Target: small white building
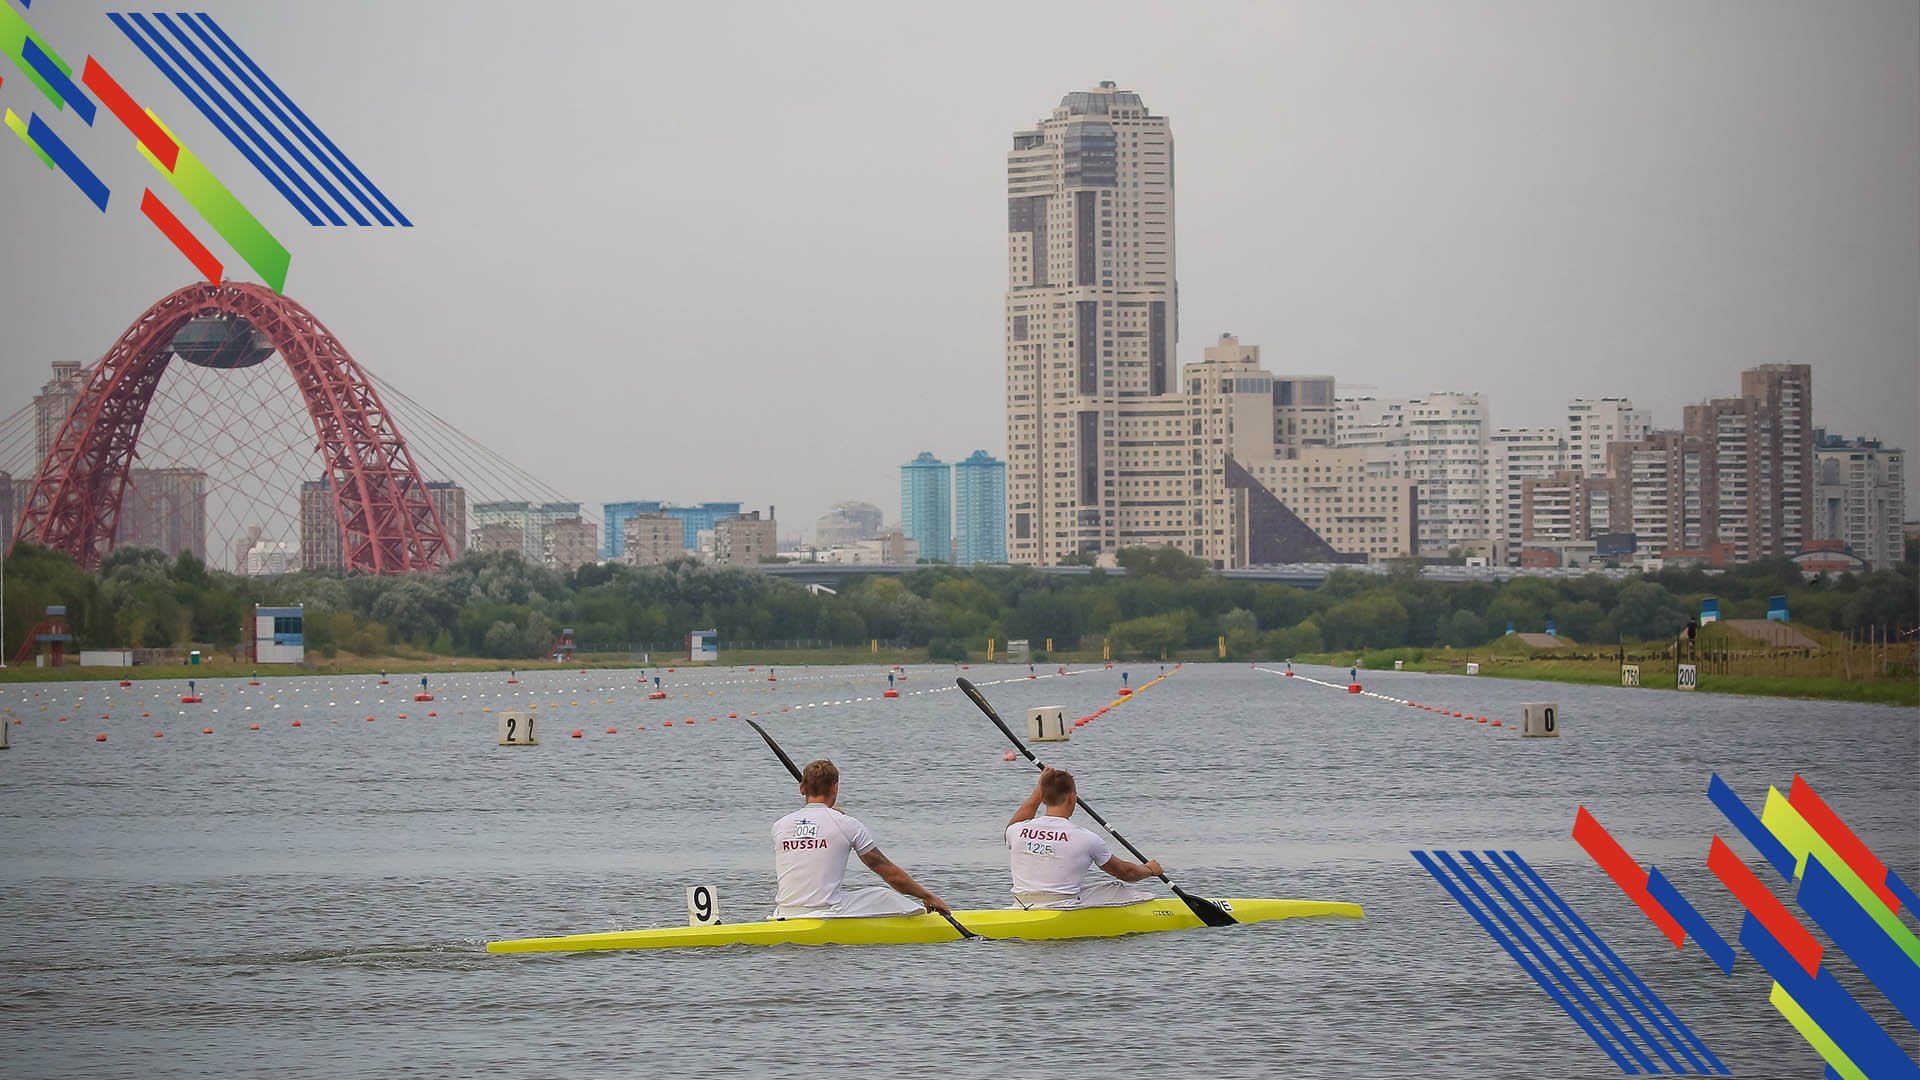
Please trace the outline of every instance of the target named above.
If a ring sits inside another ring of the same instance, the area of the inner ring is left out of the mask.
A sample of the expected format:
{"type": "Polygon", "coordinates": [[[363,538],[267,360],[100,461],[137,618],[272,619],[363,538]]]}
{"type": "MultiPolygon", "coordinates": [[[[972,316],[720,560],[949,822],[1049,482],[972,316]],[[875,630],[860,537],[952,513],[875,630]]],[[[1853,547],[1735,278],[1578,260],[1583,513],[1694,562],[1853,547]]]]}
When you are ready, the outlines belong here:
{"type": "Polygon", "coordinates": [[[255,606],[254,613],[253,658],[256,663],[304,663],[304,626],[303,606],[281,607],[269,607],[255,606]]]}

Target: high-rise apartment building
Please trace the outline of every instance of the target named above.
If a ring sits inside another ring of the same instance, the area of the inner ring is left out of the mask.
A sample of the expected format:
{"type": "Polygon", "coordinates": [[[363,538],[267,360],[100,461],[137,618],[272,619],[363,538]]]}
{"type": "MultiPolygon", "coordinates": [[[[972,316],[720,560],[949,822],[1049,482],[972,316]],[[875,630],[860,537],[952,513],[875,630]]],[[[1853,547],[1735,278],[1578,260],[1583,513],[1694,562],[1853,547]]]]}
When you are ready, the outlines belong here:
{"type": "Polygon", "coordinates": [[[1007,158],[1008,278],[1005,311],[1009,558],[1019,564],[1052,564],[1065,555],[1110,552],[1122,544],[1136,514],[1123,514],[1121,432],[1133,407],[1177,392],[1177,293],[1175,279],[1173,140],[1166,117],[1152,115],[1138,94],[1106,81],[1093,90],[1071,93],[1032,129],[1016,132],[1007,158]]]}
{"type": "Polygon", "coordinates": [[[69,416],[85,385],[87,372],[81,363],[70,361],[54,361],[52,365],[52,378],[44,384],[32,402],[35,424],[35,453],[33,467],[36,473],[45,461],[49,450],[69,416]]]}
{"type": "Polygon", "coordinates": [[[1488,519],[1493,541],[1492,564],[1514,566],[1519,564],[1526,519],[1523,503],[1524,480],[1551,476],[1568,469],[1567,446],[1559,430],[1550,428],[1502,428],[1491,432],[1488,437],[1487,460],[1488,519]]]}
{"type": "Polygon", "coordinates": [[[620,560],[635,566],[658,565],[687,555],[683,540],[684,530],[681,520],[662,513],[638,513],[625,516],[623,526],[624,535],[620,560]]]}
{"type": "Polygon", "coordinates": [[[115,529],[115,546],[134,546],[156,548],[172,556],[189,551],[202,562],[206,562],[206,512],[208,477],[204,471],[187,468],[130,468],[115,529]]]}
{"type": "Polygon", "coordinates": [[[1488,474],[1489,422],[1485,402],[1479,394],[1437,393],[1423,398],[1399,400],[1364,398],[1339,400],[1335,440],[1340,447],[1373,449],[1403,477],[1415,481],[1418,492],[1417,553],[1426,556],[1443,556],[1453,551],[1487,551],[1493,546],[1489,515],[1488,474]]]}
{"type": "Polygon", "coordinates": [[[1651,415],[1649,411],[1635,409],[1631,400],[1623,398],[1574,399],[1567,404],[1565,433],[1566,453],[1566,469],[1588,475],[1602,475],[1607,469],[1607,447],[1614,442],[1633,442],[1645,438],[1651,429],[1651,415]]]}
{"type": "Polygon", "coordinates": [[[1006,464],[982,450],[977,450],[969,457],[953,465],[955,491],[954,516],[956,540],[956,564],[1006,564],[1006,464]]]}
{"type": "Polygon", "coordinates": [[[343,567],[344,559],[339,524],[330,480],[324,478],[302,482],[299,495],[300,538],[299,564],[301,569],[308,571],[320,570],[337,571],[343,567]]]}
{"type": "Polygon", "coordinates": [[[624,554],[625,521],[633,515],[663,513],[679,521],[682,528],[682,550],[690,552],[699,550],[701,533],[712,533],[718,521],[741,513],[741,502],[706,502],[695,505],[680,506],[655,500],[603,503],[603,521],[608,532],[603,555],[608,558],[617,558],[624,554]]]}
{"type": "Polygon", "coordinates": [[[1761,504],[1755,515],[1756,522],[1770,531],[1772,540],[1755,545],[1765,555],[1790,555],[1798,552],[1808,536],[1807,517],[1811,500],[1816,439],[1812,418],[1813,400],[1810,364],[1765,364],[1741,373],[1741,397],[1755,402],[1767,421],[1758,433],[1771,443],[1755,456],[1771,462],[1770,484],[1758,500],[1761,504]]]}
{"type": "MultiPolygon", "coordinates": [[[[548,561],[546,531],[549,525],[565,522],[584,524],[579,502],[534,503],[525,501],[493,501],[473,504],[470,509],[479,550],[505,550],[511,548],[506,542],[507,530],[516,530],[519,540],[517,549],[528,562],[543,563],[548,561]]],[[[563,530],[561,553],[569,560],[575,559],[580,532],[563,530]]],[[[592,539],[597,553],[599,540],[597,526],[592,539]]],[[[593,561],[592,552],[573,565],[593,561]]]]}
{"type": "Polygon", "coordinates": [[[425,486],[429,500],[440,520],[447,542],[445,560],[450,563],[465,555],[468,541],[466,494],[463,487],[451,481],[428,481],[425,486]]]}
{"type": "Polygon", "coordinates": [[[921,557],[929,561],[951,562],[952,520],[951,468],[928,451],[923,451],[916,458],[900,467],[902,532],[918,544],[921,557]]]}
{"type": "Polygon", "coordinates": [[[714,531],[714,561],[721,565],[742,567],[753,566],[772,559],[778,552],[777,524],[771,506],[765,518],[756,510],[723,519],[716,524],[714,531]]]}
{"type": "Polygon", "coordinates": [[[541,526],[542,563],[564,573],[570,573],[582,566],[596,561],[600,545],[599,530],[597,525],[580,517],[576,515],[543,522],[541,526]]]}
{"type": "Polygon", "coordinates": [[[1815,447],[1815,467],[1809,525],[1811,540],[1838,540],[1875,570],[1897,566],[1904,557],[1904,453],[1872,439],[1830,437],[1821,432],[1815,447]]]}

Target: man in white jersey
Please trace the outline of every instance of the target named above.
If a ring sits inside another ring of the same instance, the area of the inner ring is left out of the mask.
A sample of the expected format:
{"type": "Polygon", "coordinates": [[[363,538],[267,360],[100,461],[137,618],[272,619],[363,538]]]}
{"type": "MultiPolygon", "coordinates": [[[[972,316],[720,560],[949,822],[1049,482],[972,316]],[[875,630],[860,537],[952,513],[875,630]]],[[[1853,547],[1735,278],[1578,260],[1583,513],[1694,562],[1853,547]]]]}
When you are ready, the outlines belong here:
{"type": "Polygon", "coordinates": [[[1072,774],[1051,767],[1043,772],[1034,790],[1011,819],[1005,835],[1010,849],[1014,897],[1027,909],[1066,909],[1125,905],[1152,899],[1153,894],[1128,885],[1163,872],[1159,862],[1135,863],[1115,856],[1100,837],[1068,820],[1078,803],[1072,774]],[[1088,871],[1096,866],[1114,880],[1085,881],[1088,871]]]}
{"type": "Polygon", "coordinates": [[[778,890],[773,918],[825,918],[912,915],[926,911],[949,912],[947,905],[879,851],[870,831],[860,821],[838,810],[839,776],[837,768],[829,759],[810,762],[802,772],[800,789],[806,805],[773,824],[778,890]],[[851,852],[887,884],[850,890],[842,887],[851,852]]]}

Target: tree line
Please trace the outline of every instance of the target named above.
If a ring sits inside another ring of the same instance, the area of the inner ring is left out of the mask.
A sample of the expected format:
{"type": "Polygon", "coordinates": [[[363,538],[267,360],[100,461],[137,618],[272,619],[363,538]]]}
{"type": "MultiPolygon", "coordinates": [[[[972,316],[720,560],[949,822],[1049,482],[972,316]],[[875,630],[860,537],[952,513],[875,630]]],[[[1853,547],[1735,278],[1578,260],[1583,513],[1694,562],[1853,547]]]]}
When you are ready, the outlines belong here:
{"type": "Polygon", "coordinates": [[[722,644],[798,640],[863,646],[870,640],[927,650],[935,660],[982,656],[987,640],[1027,639],[1037,651],[1050,638],[1061,652],[1110,643],[1116,657],[1154,658],[1226,642],[1232,659],[1267,659],[1360,648],[1480,646],[1512,630],[1556,632],[1579,643],[1647,642],[1673,639],[1712,595],[1726,618],[1764,618],[1770,596],[1786,595],[1794,624],[1830,630],[1911,632],[1920,621],[1920,585],[1915,566],[1808,582],[1788,560],[1750,564],[1719,573],[1677,568],[1637,577],[1517,578],[1503,583],[1426,581],[1410,563],[1383,575],[1340,570],[1315,589],[1226,579],[1174,549],[1129,549],[1119,554],[1126,573],[1053,578],[1024,568],[927,566],[902,577],[857,578],[836,594],[820,594],[759,572],[680,560],[657,566],[587,565],[567,575],[506,552],[470,554],[436,573],[390,577],[310,572],[255,579],[208,568],[188,553],[174,558],[150,549],[120,548],[90,574],[59,553],[21,543],[5,560],[6,650],[10,660],[48,604],[62,604],[81,647],[238,650],[249,636],[252,605],[304,605],[308,653],[380,656],[402,652],[515,659],[545,656],[565,626],[585,651],[672,651],[691,629],[716,628],[722,644]]]}

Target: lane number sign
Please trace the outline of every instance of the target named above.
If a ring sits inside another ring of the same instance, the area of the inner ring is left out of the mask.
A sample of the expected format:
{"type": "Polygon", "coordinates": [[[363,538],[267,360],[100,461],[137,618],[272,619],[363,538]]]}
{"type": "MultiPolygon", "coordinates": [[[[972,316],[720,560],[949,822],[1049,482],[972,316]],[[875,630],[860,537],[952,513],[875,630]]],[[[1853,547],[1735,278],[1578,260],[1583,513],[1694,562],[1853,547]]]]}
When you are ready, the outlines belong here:
{"type": "Polygon", "coordinates": [[[690,926],[702,926],[719,925],[721,921],[719,902],[716,890],[706,884],[687,888],[687,907],[690,926]]]}

